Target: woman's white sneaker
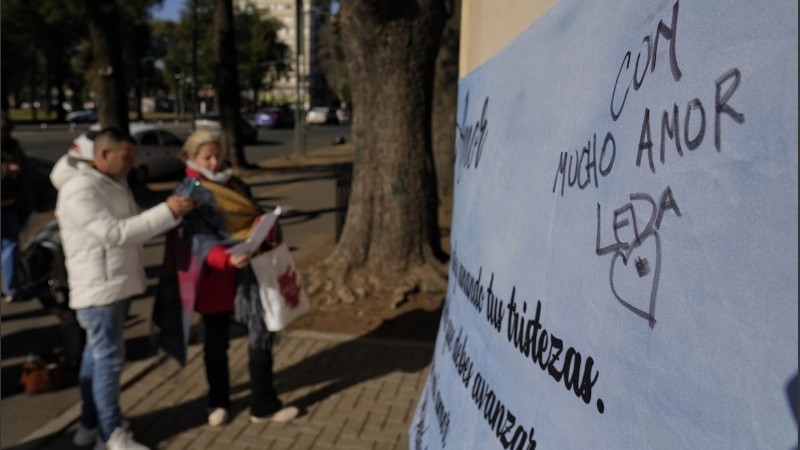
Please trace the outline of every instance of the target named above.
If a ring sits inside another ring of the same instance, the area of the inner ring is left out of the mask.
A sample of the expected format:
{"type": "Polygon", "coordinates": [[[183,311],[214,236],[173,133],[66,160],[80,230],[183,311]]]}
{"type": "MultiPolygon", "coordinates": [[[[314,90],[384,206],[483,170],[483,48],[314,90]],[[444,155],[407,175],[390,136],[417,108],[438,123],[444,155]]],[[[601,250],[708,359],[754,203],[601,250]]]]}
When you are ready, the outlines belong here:
{"type": "Polygon", "coordinates": [[[282,423],[288,422],[296,418],[299,414],[299,409],[294,406],[287,406],[270,415],[266,416],[255,416],[251,415],[250,420],[253,423],[273,422],[282,423]]]}
{"type": "Polygon", "coordinates": [[[213,427],[221,426],[229,421],[229,415],[227,409],[223,408],[216,408],[208,415],[208,424],[213,427]]]}

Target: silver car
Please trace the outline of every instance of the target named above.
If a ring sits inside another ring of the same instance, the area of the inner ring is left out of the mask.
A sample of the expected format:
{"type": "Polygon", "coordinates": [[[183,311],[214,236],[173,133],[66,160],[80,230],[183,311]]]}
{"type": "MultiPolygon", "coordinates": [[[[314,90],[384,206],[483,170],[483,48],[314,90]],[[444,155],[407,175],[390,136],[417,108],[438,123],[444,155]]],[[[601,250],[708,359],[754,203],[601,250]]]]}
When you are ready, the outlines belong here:
{"type": "MultiPolygon", "coordinates": [[[[196,130],[205,130],[209,131],[218,137],[221,132],[221,120],[219,114],[216,112],[203,113],[199,118],[194,121],[194,126],[196,130]]],[[[245,120],[241,120],[241,133],[242,145],[252,145],[258,143],[258,130],[249,122],[245,120]]]]}
{"type": "Polygon", "coordinates": [[[92,123],[97,122],[98,118],[98,114],[97,110],[79,110],[68,113],[65,117],[66,122],[71,124],[82,123],[92,123]]]}
{"type": "MultiPolygon", "coordinates": [[[[184,163],[179,157],[184,141],[169,131],[154,125],[138,123],[130,123],[129,128],[130,134],[136,142],[138,153],[133,173],[136,180],[143,183],[153,179],[171,176],[178,176],[183,172],[184,163]]],[[[98,124],[93,124],[85,136],[92,140],[96,134],[102,127],[98,124]]]]}

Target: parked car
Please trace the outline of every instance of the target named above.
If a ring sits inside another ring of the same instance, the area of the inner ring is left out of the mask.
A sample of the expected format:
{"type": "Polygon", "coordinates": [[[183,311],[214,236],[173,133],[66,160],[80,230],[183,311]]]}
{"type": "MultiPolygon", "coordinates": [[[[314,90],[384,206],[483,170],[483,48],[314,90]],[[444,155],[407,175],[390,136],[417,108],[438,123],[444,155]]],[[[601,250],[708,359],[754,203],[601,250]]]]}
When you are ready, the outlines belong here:
{"type": "Polygon", "coordinates": [[[71,112],[66,115],[65,120],[69,123],[93,123],[98,122],[99,118],[97,110],[91,109],[86,110],[80,110],[71,112]]]}
{"type": "MultiPolygon", "coordinates": [[[[130,123],[129,128],[130,134],[137,143],[137,157],[132,174],[136,181],[144,183],[152,179],[170,176],[176,176],[183,173],[184,163],[179,157],[184,141],[170,132],[154,125],[138,123],[130,123]]],[[[95,124],[82,136],[92,140],[101,129],[100,124],[95,124]]],[[[91,155],[83,155],[82,159],[91,158],[91,155]]]]}
{"type": "Polygon", "coordinates": [[[312,107],[306,114],[306,123],[311,125],[314,124],[318,125],[327,124],[338,124],[339,120],[336,114],[336,110],[328,107],[312,107]]]}
{"type": "Polygon", "coordinates": [[[336,111],[336,115],[339,124],[349,124],[351,120],[351,112],[347,110],[343,109],[337,109],[336,111]]]}
{"type": "Polygon", "coordinates": [[[272,114],[271,114],[263,109],[258,111],[254,115],[253,120],[255,127],[261,127],[274,128],[276,121],[272,114]]]}
{"type": "MultiPolygon", "coordinates": [[[[219,113],[215,112],[209,112],[201,115],[200,118],[194,121],[194,126],[196,130],[203,129],[210,131],[218,136],[221,130],[221,123],[219,113]]],[[[241,138],[244,145],[251,145],[257,143],[258,135],[258,130],[246,120],[241,120],[242,130],[241,138]]]]}
{"type": "Polygon", "coordinates": [[[269,106],[259,109],[254,116],[254,122],[256,126],[261,126],[271,128],[294,128],[294,112],[289,106],[283,105],[279,106],[269,106]]]}

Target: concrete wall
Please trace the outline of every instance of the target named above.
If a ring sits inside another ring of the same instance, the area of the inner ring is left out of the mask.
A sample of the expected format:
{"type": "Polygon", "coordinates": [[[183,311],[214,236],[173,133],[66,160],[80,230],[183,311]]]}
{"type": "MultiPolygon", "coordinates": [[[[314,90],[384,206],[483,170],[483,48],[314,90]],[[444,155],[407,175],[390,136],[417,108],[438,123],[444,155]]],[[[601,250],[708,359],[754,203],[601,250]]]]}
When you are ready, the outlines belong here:
{"type": "Polygon", "coordinates": [[[462,0],[462,6],[460,48],[459,77],[465,76],[490,58],[498,51],[515,38],[525,29],[555,4],[556,0],[462,0]]]}

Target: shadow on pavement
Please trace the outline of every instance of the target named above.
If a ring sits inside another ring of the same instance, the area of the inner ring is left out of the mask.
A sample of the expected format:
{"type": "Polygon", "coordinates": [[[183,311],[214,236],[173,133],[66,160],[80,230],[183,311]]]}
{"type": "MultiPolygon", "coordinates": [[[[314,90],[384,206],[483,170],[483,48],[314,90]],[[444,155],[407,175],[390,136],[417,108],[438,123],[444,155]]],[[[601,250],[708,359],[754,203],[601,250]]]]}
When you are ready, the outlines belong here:
{"type": "MultiPolygon", "coordinates": [[[[384,340],[384,336],[390,335],[397,336],[397,327],[413,327],[423,324],[438,323],[441,311],[414,310],[385,323],[373,331],[348,341],[339,343],[277,372],[275,376],[275,386],[279,394],[284,398],[288,392],[311,386],[323,386],[289,402],[301,409],[301,414],[305,414],[309,407],[353,386],[394,372],[415,373],[428,366],[433,349],[424,349],[424,355],[419,354],[422,344],[384,340]],[[387,345],[391,345],[391,351],[387,351],[387,345]]],[[[204,426],[207,420],[206,397],[202,397],[132,418],[132,430],[138,441],[153,448],[175,436],[189,430],[204,426]]],[[[250,382],[231,387],[231,418],[242,414],[249,415],[249,396],[238,398],[240,393],[251,390],[250,382]]],[[[203,373],[187,373],[185,368],[172,376],[183,377],[204,377],[203,373]]],[[[243,327],[233,326],[231,338],[245,336],[243,327]]],[[[187,380],[177,379],[176,383],[189,384],[187,380]]],[[[276,353],[282,351],[278,346],[276,353]]]]}
{"type": "MultiPolygon", "coordinates": [[[[2,355],[4,359],[23,357],[29,354],[43,355],[52,354],[62,341],[61,336],[62,332],[59,325],[53,325],[33,329],[23,330],[4,336],[2,344],[3,348],[2,355]]],[[[21,373],[22,359],[19,364],[7,365],[2,368],[0,375],[1,384],[0,391],[0,397],[5,398],[22,392],[22,387],[19,383],[21,373]]]]}
{"type": "Polygon", "coordinates": [[[294,400],[292,404],[300,408],[303,413],[312,405],[364,381],[380,377],[393,372],[413,373],[423,369],[430,363],[430,357],[423,359],[414,357],[419,350],[397,346],[389,352],[375,344],[387,335],[397,335],[397,326],[409,330],[424,323],[438,322],[441,311],[427,311],[419,309],[408,312],[390,321],[385,321],[377,328],[371,332],[318,353],[276,373],[276,389],[280,392],[292,391],[305,387],[327,383],[322,387],[294,400]]]}
{"type": "MultiPolygon", "coordinates": [[[[16,320],[22,320],[38,318],[49,316],[49,312],[43,309],[37,309],[35,310],[27,311],[14,314],[7,314],[3,315],[2,320],[4,322],[10,322],[16,320]]],[[[7,356],[4,351],[2,356],[7,356]]],[[[4,340],[3,345],[7,344],[4,340]]]]}

